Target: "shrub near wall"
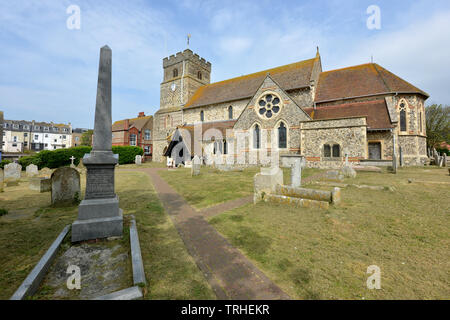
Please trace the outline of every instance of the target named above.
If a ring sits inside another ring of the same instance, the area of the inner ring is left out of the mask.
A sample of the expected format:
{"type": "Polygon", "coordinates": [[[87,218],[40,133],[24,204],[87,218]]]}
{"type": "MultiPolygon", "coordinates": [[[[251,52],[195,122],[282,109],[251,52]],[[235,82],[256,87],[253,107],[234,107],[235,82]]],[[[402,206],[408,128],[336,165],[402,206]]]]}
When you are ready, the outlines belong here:
{"type": "MultiPolygon", "coordinates": [[[[73,163],[77,166],[86,153],[90,153],[93,148],[86,146],[81,146],[65,149],[61,149],[49,151],[50,150],[44,150],[32,156],[22,157],[19,161],[24,171],[29,164],[36,164],[40,169],[47,167],[52,169],[70,165],[72,155],[75,159],[73,163]]],[[[114,154],[119,154],[119,164],[134,163],[135,157],[137,155],[143,155],[144,152],[142,148],[131,146],[115,146],[111,148],[114,154]]]]}
{"type": "Polygon", "coordinates": [[[144,153],[144,151],[142,148],[133,146],[114,146],[113,145],[112,150],[114,154],[119,154],[119,164],[127,164],[134,163],[136,154],[137,155],[141,155],[141,157],[144,153]]]}

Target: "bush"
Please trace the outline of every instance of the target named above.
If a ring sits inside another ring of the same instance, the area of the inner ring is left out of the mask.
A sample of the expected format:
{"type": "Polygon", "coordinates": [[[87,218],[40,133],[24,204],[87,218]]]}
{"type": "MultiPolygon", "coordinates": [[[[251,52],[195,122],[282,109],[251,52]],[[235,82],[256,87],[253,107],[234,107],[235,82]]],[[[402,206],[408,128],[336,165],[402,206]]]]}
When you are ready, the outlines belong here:
{"type": "Polygon", "coordinates": [[[12,161],[8,160],[2,160],[0,163],[0,168],[3,169],[4,169],[4,166],[10,163],[12,163],[12,161]]]}
{"type": "Polygon", "coordinates": [[[446,153],[448,157],[449,155],[450,157],[450,150],[446,149],[446,148],[444,149],[440,148],[436,148],[436,150],[439,154],[446,153]]]}
{"type": "Polygon", "coordinates": [[[144,153],[144,151],[142,148],[133,146],[114,146],[113,145],[112,150],[114,154],[119,154],[119,164],[125,164],[134,163],[136,154],[137,155],[141,155],[141,157],[144,153]]]}
{"type": "Polygon", "coordinates": [[[22,166],[22,170],[25,170],[28,165],[33,164],[38,166],[39,168],[39,159],[35,156],[37,155],[33,155],[31,156],[27,156],[23,157],[18,160],[19,164],[22,166]]]}
{"type": "MultiPolygon", "coordinates": [[[[40,169],[47,167],[52,169],[70,165],[72,155],[75,159],[73,164],[78,165],[85,154],[90,153],[92,148],[87,146],[81,146],[65,149],[61,149],[49,151],[50,150],[44,150],[34,155],[30,156],[22,157],[19,162],[24,170],[29,164],[36,164],[40,169]]],[[[137,155],[143,155],[144,152],[142,148],[131,146],[113,146],[112,149],[113,153],[119,154],[119,164],[134,163],[135,157],[137,155]]]]}
{"type": "Polygon", "coordinates": [[[8,211],[5,209],[0,208],[0,216],[2,216],[8,214],[8,211]]]}

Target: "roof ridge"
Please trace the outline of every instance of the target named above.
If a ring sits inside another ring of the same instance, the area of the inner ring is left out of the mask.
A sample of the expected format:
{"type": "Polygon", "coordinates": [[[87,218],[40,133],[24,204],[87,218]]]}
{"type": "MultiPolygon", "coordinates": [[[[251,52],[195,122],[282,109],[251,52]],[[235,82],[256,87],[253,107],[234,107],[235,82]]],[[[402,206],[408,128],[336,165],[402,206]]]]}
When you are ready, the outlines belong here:
{"type": "MultiPolygon", "coordinates": [[[[388,73],[404,82],[412,87],[420,93],[425,94],[429,96],[428,93],[425,92],[409,82],[410,81],[405,80],[401,77],[395,74],[383,67],[378,64],[375,63],[376,65],[377,66],[383,70],[384,72],[388,73]]],[[[382,74],[379,75],[383,78],[383,82],[384,80],[384,78],[382,74]]]]}
{"type": "MultiPolygon", "coordinates": [[[[212,83],[202,86],[203,87],[207,87],[233,81],[237,80],[241,78],[244,78],[261,74],[262,75],[272,72],[279,69],[291,67],[295,67],[297,65],[316,60],[316,56],[315,58],[308,59],[299,61],[292,63],[275,67],[252,73],[228,79],[227,79],[212,83]]],[[[279,71],[282,72],[284,71],[279,71]]]]}
{"type": "Polygon", "coordinates": [[[380,72],[377,67],[378,65],[375,63],[372,64],[376,71],[379,76],[383,82],[383,83],[385,86],[387,90],[387,92],[392,92],[391,88],[388,85],[386,81],[380,72]]]}
{"type": "Polygon", "coordinates": [[[321,74],[329,73],[333,72],[346,70],[349,69],[361,67],[366,66],[373,64],[374,63],[365,63],[363,64],[362,64],[346,67],[339,68],[326,71],[322,71],[321,74]]]}

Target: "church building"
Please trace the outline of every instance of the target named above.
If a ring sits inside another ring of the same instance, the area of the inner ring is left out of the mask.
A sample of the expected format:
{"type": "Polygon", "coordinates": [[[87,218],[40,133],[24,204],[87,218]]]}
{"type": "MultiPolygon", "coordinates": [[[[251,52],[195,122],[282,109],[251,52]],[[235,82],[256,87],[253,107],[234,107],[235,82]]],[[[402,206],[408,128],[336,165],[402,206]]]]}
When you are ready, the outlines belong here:
{"type": "Polygon", "coordinates": [[[196,154],[203,158],[207,165],[222,157],[227,162],[241,158],[248,164],[266,165],[271,154],[277,154],[281,163],[288,163],[290,158],[303,157],[308,167],[332,168],[341,167],[346,157],[353,163],[382,165],[392,163],[394,155],[404,166],[423,165],[427,159],[426,144],[425,111],[424,102],[430,96],[421,90],[375,63],[371,63],[323,72],[319,50],[314,58],[218,82],[211,83],[211,63],[187,49],[163,60],[164,79],[161,85],[160,108],[153,117],[153,161],[163,161],[170,155],[175,144],[181,140],[186,147],[180,148],[177,162],[188,160],[196,154]]]}

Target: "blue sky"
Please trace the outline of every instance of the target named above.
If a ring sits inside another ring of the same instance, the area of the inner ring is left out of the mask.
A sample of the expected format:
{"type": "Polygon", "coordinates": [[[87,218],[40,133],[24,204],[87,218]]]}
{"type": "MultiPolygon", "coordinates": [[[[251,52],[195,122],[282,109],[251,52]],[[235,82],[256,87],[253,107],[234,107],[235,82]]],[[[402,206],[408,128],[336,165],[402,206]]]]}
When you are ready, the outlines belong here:
{"type": "Polygon", "coordinates": [[[212,63],[212,81],[218,81],[314,57],[319,45],[324,71],[369,62],[373,54],[374,61],[430,94],[428,104],[435,103],[450,104],[450,1],[364,1],[360,0],[304,1],[232,1],[180,0],[176,1],[54,0],[0,0],[0,110],[4,110],[6,119],[69,122],[75,127],[93,127],[99,52],[101,46],[108,44],[113,52],[113,120],[136,116],[141,111],[152,115],[159,107],[159,86],[162,79],[162,58],[186,49],[186,34],[191,33],[190,49],[212,63]],[[366,25],[367,9],[371,5],[378,5],[381,10],[381,30],[369,30],[366,25]],[[69,16],[66,11],[70,5],[78,5],[81,10],[81,30],[69,30],[65,24],[69,16]]]}

